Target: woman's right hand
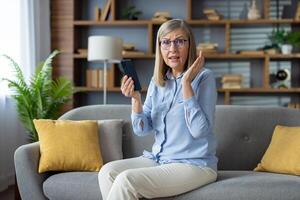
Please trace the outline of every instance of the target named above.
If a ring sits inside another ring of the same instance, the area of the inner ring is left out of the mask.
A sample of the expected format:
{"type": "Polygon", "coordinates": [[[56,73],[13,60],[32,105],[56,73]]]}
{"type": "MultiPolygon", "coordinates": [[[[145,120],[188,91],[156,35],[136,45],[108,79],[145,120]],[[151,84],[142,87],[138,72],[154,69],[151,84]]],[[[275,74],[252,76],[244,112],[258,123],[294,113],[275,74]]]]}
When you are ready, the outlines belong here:
{"type": "Polygon", "coordinates": [[[141,95],[139,91],[134,91],[134,82],[130,76],[129,78],[126,74],[122,79],[121,88],[122,94],[127,97],[131,97],[137,100],[141,99],[141,95]]]}

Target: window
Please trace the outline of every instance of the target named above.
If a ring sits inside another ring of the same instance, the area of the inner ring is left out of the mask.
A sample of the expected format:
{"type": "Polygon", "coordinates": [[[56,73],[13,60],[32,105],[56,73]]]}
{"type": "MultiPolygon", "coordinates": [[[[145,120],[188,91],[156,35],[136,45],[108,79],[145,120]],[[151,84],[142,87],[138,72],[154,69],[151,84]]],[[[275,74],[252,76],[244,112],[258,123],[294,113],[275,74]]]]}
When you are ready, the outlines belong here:
{"type": "Polygon", "coordinates": [[[19,64],[21,59],[20,53],[21,55],[21,51],[20,36],[21,38],[20,23],[21,18],[20,14],[20,0],[12,0],[10,1],[0,1],[0,27],[2,27],[0,33],[0,91],[0,96],[9,94],[9,91],[7,87],[7,82],[1,81],[3,77],[4,78],[12,78],[13,69],[7,59],[3,58],[3,54],[7,55],[14,59],[19,64]]]}

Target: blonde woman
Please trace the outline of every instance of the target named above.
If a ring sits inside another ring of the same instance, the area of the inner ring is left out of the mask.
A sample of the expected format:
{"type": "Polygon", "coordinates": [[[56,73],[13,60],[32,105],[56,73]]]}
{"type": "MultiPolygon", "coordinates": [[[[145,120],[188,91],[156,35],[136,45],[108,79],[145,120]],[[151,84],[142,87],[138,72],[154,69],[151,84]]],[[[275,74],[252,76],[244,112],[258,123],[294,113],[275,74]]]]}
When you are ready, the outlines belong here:
{"type": "Polygon", "coordinates": [[[150,83],[144,105],[142,103],[140,91],[134,91],[134,84],[132,78],[124,76],[121,88],[123,95],[132,99],[132,124],[135,135],[144,136],[154,132],[155,140],[151,152],[144,151],[143,156],[110,162],[103,166],[99,173],[99,185],[104,200],[136,200],[143,197],[148,199],[176,195],[187,192],[213,182],[217,179],[217,170],[216,143],[213,133],[214,115],[217,96],[214,76],[209,69],[204,68],[204,58],[201,52],[196,57],[196,49],[194,37],[188,24],[181,19],[173,19],[162,24],[158,31],[156,43],[156,53],[154,75],[150,83]]]}

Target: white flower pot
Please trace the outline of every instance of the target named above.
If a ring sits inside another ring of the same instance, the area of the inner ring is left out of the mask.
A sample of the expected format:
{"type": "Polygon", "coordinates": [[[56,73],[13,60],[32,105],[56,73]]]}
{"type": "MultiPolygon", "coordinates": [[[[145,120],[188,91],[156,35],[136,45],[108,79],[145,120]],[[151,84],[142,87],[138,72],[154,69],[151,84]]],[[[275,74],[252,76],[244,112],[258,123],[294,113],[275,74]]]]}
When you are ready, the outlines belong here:
{"type": "Polygon", "coordinates": [[[282,54],[291,54],[292,52],[293,46],[289,44],[284,44],[281,46],[281,50],[282,54]]]}

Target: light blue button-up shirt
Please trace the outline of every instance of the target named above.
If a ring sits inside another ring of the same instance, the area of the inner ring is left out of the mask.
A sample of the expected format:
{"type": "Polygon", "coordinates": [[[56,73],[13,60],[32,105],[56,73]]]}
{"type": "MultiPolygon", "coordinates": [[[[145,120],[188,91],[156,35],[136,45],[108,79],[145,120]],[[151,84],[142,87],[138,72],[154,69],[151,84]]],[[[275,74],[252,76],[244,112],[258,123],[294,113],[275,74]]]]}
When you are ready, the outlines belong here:
{"type": "Polygon", "coordinates": [[[170,70],[166,73],[166,84],[164,88],[156,85],[153,79],[151,80],[143,107],[143,111],[139,113],[132,112],[131,116],[133,129],[134,133],[139,136],[144,136],[154,132],[155,136],[155,141],[152,147],[152,152],[144,151],[143,156],[152,159],[161,164],[177,162],[193,164],[193,165],[209,167],[217,171],[217,164],[218,160],[215,155],[216,151],[216,141],[213,132],[214,118],[217,95],[215,80],[214,76],[211,70],[203,68],[191,83],[195,95],[185,100],[184,101],[181,82],[183,74],[175,78],[172,74],[170,70]]]}

